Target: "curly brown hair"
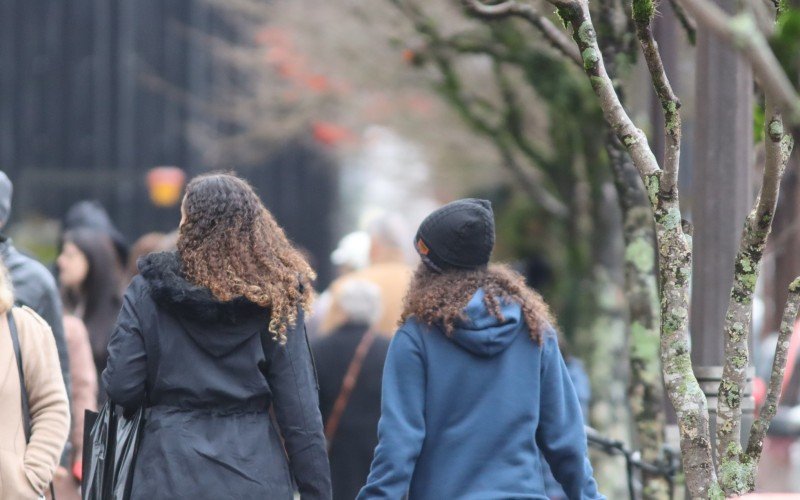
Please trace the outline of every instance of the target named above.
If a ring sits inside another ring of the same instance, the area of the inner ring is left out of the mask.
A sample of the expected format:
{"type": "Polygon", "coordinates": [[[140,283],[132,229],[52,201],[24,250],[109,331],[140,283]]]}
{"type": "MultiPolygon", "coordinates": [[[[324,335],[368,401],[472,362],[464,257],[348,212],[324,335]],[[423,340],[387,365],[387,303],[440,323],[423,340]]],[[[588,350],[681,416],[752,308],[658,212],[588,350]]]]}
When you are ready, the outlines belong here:
{"type": "Polygon", "coordinates": [[[308,311],[312,300],[314,272],[298,250],[291,245],[284,232],[247,182],[233,175],[216,173],[197,177],[188,184],[182,207],[184,219],[180,228],[177,246],[185,278],[197,285],[208,288],[216,299],[225,302],[242,297],[271,310],[269,330],[276,342],[285,343],[287,330],[296,325],[299,306],[308,311]]]}
{"type": "Polygon", "coordinates": [[[502,321],[501,301],[512,301],[521,305],[525,322],[534,341],[541,343],[543,334],[547,328],[555,328],[555,321],[548,306],[539,294],[526,286],[524,279],[521,275],[505,265],[494,264],[476,269],[450,269],[442,273],[437,273],[421,263],[416,270],[405,299],[401,322],[413,317],[426,324],[440,326],[449,337],[459,322],[466,320],[464,309],[480,287],[485,293],[484,302],[490,314],[502,321]]]}

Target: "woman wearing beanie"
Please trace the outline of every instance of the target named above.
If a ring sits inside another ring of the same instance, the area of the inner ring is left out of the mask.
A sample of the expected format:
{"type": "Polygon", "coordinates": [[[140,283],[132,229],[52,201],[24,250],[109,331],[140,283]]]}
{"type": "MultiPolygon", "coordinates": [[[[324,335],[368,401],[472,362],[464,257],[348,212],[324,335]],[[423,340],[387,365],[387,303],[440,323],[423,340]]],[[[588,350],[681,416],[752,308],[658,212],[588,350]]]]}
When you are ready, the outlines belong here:
{"type": "Polygon", "coordinates": [[[552,317],[541,297],[525,286],[523,278],[506,267],[488,264],[494,243],[494,218],[489,201],[468,199],[452,202],[426,217],[419,229],[414,243],[422,259],[405,300],[402,325],[390,345],[383,378],[382,416],[379,425],[379,441],[367,482],[358,499],[400,499],[407,493],[410,500],[459,499],[547,499],[539,460],[543,454],[569,499],[604,499],[597,490],[588,458],[580,405],[559,350],[552,317]]]}
{"type": "Polygon", "coordinates": [[[120,316],[110,342],[108,364],[103,376],[110,400],[130,410],[146,405],[144,430],[134,470],[131,500],[192,499],[257,499],[292,500],[295,482],[303,500],[331,500],[331,483],[314,370],[302,320],[311,300],[313,272],[247,183],[233,175],[217,174],[198,177],[187,186],[176,253],[154,253],[140,260],[139,271],[126,292],[120,316]],[[277,427],[267,411],[273,408],[277,427]]]}

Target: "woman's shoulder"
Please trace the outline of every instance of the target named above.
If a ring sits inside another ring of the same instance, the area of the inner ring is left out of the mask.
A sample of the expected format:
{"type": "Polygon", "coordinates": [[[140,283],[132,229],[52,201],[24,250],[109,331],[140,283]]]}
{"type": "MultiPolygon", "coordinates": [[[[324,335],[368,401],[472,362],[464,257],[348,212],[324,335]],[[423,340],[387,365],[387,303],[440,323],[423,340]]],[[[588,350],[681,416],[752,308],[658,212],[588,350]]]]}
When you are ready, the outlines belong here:
{"type": "Polygon", "coordinates": [[[33,310],[27,306],[22,306],[12,308],[12,313],[15,325],[16,326],[21,346],[33,344],[40,345],[49,341],[54,343],[53,335],[50,325],[40,316],[33,310]]]}

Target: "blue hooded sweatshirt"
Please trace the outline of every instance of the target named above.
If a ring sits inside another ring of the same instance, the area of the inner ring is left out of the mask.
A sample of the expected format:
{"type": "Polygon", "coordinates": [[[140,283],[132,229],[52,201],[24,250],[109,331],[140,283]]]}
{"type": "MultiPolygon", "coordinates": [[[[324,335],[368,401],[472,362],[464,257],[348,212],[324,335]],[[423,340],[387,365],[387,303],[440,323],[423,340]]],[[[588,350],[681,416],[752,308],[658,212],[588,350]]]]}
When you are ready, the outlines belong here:
{"type": "Polygon", "coordinates": [[[569,499],[605,499],[598,493],[587,454],[587,444],[579,402],[559,350],[555,331],[545,332],[542,345],[531,340],[519,304],[509,303],[502,308],[503,321],[496,319],[485,308],[483,290],[478,290],[465,309],[468,320],[459,326],[449,339],[439,328],[424,325],[412,318],[403,324],[392,340],[384,369],[379,440],[367,482],[357,499],[402,499],[407,492],[410,500],[470,499],[474,500],[547,499],[540,463],[540,451],[547,460],[569,499]]]}

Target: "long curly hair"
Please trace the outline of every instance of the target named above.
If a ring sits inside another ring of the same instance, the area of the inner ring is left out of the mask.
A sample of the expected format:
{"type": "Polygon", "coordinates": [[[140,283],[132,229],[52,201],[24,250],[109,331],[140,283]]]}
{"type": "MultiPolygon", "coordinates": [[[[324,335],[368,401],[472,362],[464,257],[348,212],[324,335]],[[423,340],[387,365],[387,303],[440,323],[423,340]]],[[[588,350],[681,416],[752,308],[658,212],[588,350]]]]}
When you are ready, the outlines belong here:
{"type": "Polygon", "coordinates": [[[541,343],[543,334],[547,328],[555,328],[555,321],[548,306],[538,293],[527,287],[522,276],[505,265],[491,264],[486,267],[475,269],[450,269],[442,273],[434,272],[421,263],[416,270],[405,298],[401,322],[413,317],[426,324],[440,326],[448,336],[452,334],[458,323],[466,320],[464,309],[480,287],[485,293],[484,302],[490,314],[502,321],[502,302],[511,301],[521,305],[524,319],[533,340],[541,343]]]}
{"type": "Polygon", "coordinates": [[[215,298],[225,303],[241,296],[272,311],[268,330],[276,341],[285,344],[287,331],[296,325],[299,307],[308,312],[312,300],[314,272],[299,251],[292,246],[284,232],[247,182],[233,175],[216,173],[197,177],[188,184],[182,208],[184,219],[179,231],[177,246],[184,277],[194,284],[208,288],[215,298]]]}

